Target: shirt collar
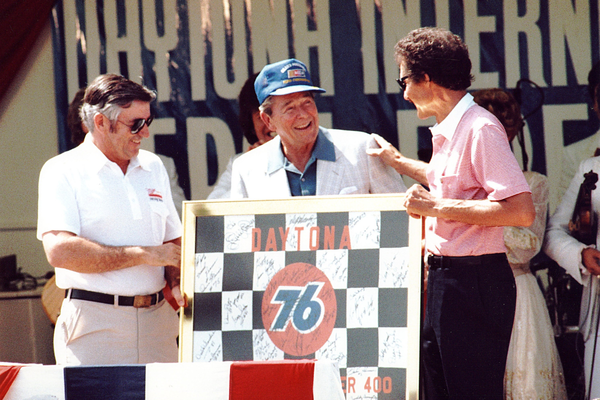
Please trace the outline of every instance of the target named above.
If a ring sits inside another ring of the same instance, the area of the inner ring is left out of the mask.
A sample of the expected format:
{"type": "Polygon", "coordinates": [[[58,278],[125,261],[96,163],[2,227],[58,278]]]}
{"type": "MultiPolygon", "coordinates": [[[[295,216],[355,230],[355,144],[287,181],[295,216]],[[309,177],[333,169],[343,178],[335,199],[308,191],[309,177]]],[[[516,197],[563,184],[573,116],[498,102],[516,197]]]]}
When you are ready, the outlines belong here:
{"type": "MultiPolygon", "coordinates": [[[[93,172],[97,173],[105,166],[109,166],[111,163],[116,165],[116,163],[110,161],[100,149],[93,143],[92,134],[88,133],[79,147],[81,147],[84,152],[86,160],[86,164],[93,172]]],[[[139,159],[139,155],[131,159],[128,167],[128,171],[139,166],[146,171],[150,169],[148,165],[139,159]]]]}
{"type": "Polygon", "coordinates": [[[443,135],[447,140],[451,140],[457,127],[465,112],[472,106],[476,104],[471,94],[467,93],[463,97],[456,105],[444,120],[440,124],[436,123],[430,130],[433,136],[439,135],[443,135]]]}
{"type": "MultiPolygon", "coordinates": [[[[336,158],[335,153],[335,146],[327,137],[320,127],[319,130],[315,145],[312,150],[311,157],[307,165],[317,160],[328,161],[335,161],[336,158]]],[[[285,167],[287,161],[281,147],[280,137],[276,136],[272,141],[278,141],[274,144],[278,149],[277,153],[268,159],[267,172],[270,174],[280,169],[285,167]]]]}

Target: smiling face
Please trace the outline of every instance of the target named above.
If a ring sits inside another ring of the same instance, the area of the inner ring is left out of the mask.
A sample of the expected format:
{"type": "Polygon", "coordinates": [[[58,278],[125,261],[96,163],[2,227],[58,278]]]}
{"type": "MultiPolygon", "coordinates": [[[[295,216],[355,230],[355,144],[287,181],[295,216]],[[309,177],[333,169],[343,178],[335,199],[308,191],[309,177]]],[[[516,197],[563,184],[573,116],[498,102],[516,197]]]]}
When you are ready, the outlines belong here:
{"type": "Polygon", "coordinates": [[[285,153],[287,151],[302,152],[311,151],[317,137],[319,128],[319,120],[318,111],[313,96],[310,92],[299,92],[286,95],[273,96],[270,116],[264,112],[260,114],[269,130],[275,132],[280,136],[285,153]]]}
{"type": "Polygon", "coordinates": [[[426,119],[434,115],[435,115],[429,107],[432,100],[432,93],[427,87],[428,80],[427,76],[419,82],[410,73],[403,62],[400,66],[400,78],[407,76],[410,76],[404,81],[406,88],[403,92],[404,99],[411,102],[416,108],[418,118],[422,119],[426,119]]]}
{"type": "Polygon", "coordinates": [[[127,108],[123,108],[115,124],[111,124],[108,118],[102,114],[97,114],[94,119],[95,127],[93,135],[95,144],[105,155],[110,160],[118,164],[125,173],[129,162],[133,158],[138,155],[142,139],[149,137],[149,132],[148,128],[145,124],[136,134],[131,134],[131,127],[136,119],[146,119],[151,116],[150,103],[136,100],[127,108]]]}

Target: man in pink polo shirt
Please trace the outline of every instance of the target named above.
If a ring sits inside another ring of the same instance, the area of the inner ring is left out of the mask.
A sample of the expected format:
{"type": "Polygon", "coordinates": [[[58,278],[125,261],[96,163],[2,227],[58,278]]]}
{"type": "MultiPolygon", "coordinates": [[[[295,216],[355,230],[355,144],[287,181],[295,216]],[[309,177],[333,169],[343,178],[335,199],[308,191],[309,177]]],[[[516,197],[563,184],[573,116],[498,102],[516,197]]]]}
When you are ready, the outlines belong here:
{"type": "Polygon", "coordinates": [[[400,173],[411,177],[424,185],[415,185],[407,191],[405,205],[410,216],[426,218],[426,246],[428,267],[427,307],[422,338],[424,390],[426,399],[503,399],[503,379],[513,320],[516,296],[513,274],[507,261],[502,226],[528,226],[534,221],[535,211],[529,187],[511,150],[503,126],[491,113],[474,103],[473,97],[466,92],[473,78],[467,47],[458,36],[440,28],[421,28],[411,32],[396,44],[395,54],[400,70],[399,84],[404,93],[404,99],[414,104],[419,118],[436,117],[436,124],[431,129],[433,137],[433,155],[429,164],[404,157],[382,138],[376,138],[382,148],[369,153],[379,156],[400,173]]]}

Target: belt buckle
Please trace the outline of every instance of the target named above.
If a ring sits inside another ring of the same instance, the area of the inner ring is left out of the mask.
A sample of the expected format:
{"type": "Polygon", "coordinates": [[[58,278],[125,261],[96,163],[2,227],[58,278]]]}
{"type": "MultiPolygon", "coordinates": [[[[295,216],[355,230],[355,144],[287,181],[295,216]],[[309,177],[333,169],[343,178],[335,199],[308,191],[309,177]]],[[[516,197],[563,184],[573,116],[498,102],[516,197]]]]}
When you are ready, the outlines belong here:
{"type": "Polygon", "coordinates": [[[153,295],[135,295],[134,298],[133,307],[136,308],[146,308],[151,306],[152,296],[153,295]]]}
{"type": "Polygon", "coordinates": [[[438,261],[432,253],[428,254],[427,261],[428,266],[434,269],[438,267],[438,261]]]}
{"type": "Polygon", "coordinates": [[[437,256],[433,254],[430,253],[428,256],[428,266],[432,269],[438,269],[443,268],[444,260],[443,256],[437,256]]]}

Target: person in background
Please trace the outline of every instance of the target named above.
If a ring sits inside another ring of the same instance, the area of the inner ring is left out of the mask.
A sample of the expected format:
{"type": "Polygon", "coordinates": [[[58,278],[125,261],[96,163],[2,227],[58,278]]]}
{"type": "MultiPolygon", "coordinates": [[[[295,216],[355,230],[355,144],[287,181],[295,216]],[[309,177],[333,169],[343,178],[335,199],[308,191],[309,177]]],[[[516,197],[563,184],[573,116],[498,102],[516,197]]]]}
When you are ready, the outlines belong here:
{"type": "MultiPolygon", "coordinates": [[[[259,104],[254,89],[254,82],[259,73],[255,73],[246,80],[238,96],[239,112],[239,122],[243,133],[250,145],[248,151],[253,149],[269,141],[275,136],[275,132],[270,132],[260,117],[259,104]]],[[[233,161],[242,154],[238,154],[230,159],[225,170],[210,194],[207,199],[211,200],[216,199],[226,199],[230,197],[231,187],[231,178],[233,161]]]]}
{"type": "Polygon", "coordinates": [[[182,188],[179,184],[179,179],[176,167],[173,158],[162,155],[164,154],[155,153],[159,158],[162,162],[167,172],[169,179],[171,191],[171,195],[176,209],[179,217],[182,218],[182,211],[183,201],[187,200],[184,192],[182,188]]]}
{"type": "MultiPolygon", "coordinates": [[[[80,110],[85,92],[85,87],[79,89],[76,93],[68,108],[67,117],[67,127],[71,136],[71,142],[76,146],[82,143],[88,131],[80,116],[80,110]]],[[[179,179],[174,161],[171,157],[168,157],[161,154],[156,154],[162,161],[168,174],[171,187],[171,192],[176,209],[180,218],[182,214],[182,202],[186,200],[184,192],[179,183],[179,179]]]]}
{"type": "Polygon", "coordinates": [[[82,143],[88,131],[87,129],[81,120],[80,113],[80,108],[82,104],[86,88],[82,86],[76,93],[68,107],[66,120],[68,130],[70,135],[70,139],[74,146],[77,146],[82,143]]]}
{"type": "MultiPolygon", "coordinates": [[[[549,191],[547,177],[534,171],[525,171],[524,175],[531,189],[536,213],[536,217],[531,227],[504,227],[504,240],[507,250],[507,257],[515,278],[517,293],[515,315],[507,361],[504,384],[505,399],[524,400],[546,398],[557,400],[566,400],[567,396],[562,366],[554,338],[554,333],[545,301],[536,279],[530,270],[530,260],[541,250],[546,226],[549,191]]],[[[472,92],[475,102],[495,115],[505,128],[510,144],[524,125],[519,105],[511,94],[501,89],[489,89],[472,92]]]]}
{"type": "Polygon", "coordinates": [[[89,132],[80,145],[47,161],[40,172],[39,186],[37,238],[42,241],[48,261],[55,269],[57,286],[67,291],[55,329],[54,342],[55,357],[58,364],[79,365],[108,364],[129,364],[177,361],[178,315],[164,298],[163,287],[181,307],[185,304],[179,285],[181,254],[181,223],[173,204],[167,172],[158,156],[140,149],[141,140],[149,137],[148,126],[153,120],[149,104],[156,98],[154,92],[119,75],[105,74],[97,77],[87,88],[80,111],[82,120],[89,132]]]}
{"type": "MultiPolygon", "coordinates": [[[[563,151],[562,160],[562,171],[559,184],[558,197],[560,199],[566,191],[576,172],[581,162],[588,158],[600,155],[600,130],[594,134],[586,138],[566,146],[563,151]]],[[[588,84],[587,89],[592,108],[596,116],[600,119],[600,107],[598,101],[598,90],[600,86],[600,61],[593,66],[588,75],[588,84]]]]}
{"type": "Polygon", "coordinates": [[[503,382],[516,302],[516,292],[513,274],[508,262],[503,237],[503,226],[530,226],[535,219],[535,211],[529,187],[511,150],[503,126],[493,114],[476,104],[467,90],[472,81],[471,64],[467,47],[459,37],[442,28],[420,28],[410,32],[396,44],[395,55],[400,71],[398,82],[406,100],[413,103],[420,119],[435,117],[437,123],[431,128],[433,149],[432,160],[428,163],[406,158],[382,138],[376,137],[381,148],[368,151],[373,156],[377,156],[400,172],[420,182],[407,190],[404,204],[410,216],[425,218],[426,263],[428,267],[426,315],[422,331],[422,372],[425,398],[429,400],[446,399],[503,399],[503,382]]]}
{"type": "Polygon", "coordinates": [[[325,92],[322,88],[314,86],[305,64],[295,59],[288,59],[265,66],[255,80],[254,87],[260,107],[260,117],[270,131],[278,133],[273,140],[237,158],[233,164],[231,191],[231,198],[279,198],[293,196],[381,193],[398,193],[406,190],[401,176],[378,159],[369,157],[366,152],[367,148],[377,146],[373,138],[364,132],[328,129],[319,126],[319,118],[314,96],[314,92],[325,92]]]}
{"type": "MultiPolygon", "coordinates": [[[[543,251],[561,267],[576,281],[583,286],[581,301],[579,321],[579,330],[584,342],[584,366],[587,398],[592,399],[600,398],[600,362],[598,333],[598,323],[600,286],[598,281],[600,274],[600,251],[595,248],[599,242],[597,227],[593,219],[588,219],[591,236],[591,240],[581,240],[576,238],[572,229],[577,226],[572,224],[579,214],[576,210],[581,203],[578,198],[580,192],[586,185],[581,185],[588,179],[585,175],[591,176],[596,173],[595,180],[591,179],[590,192],[590,207],[585,212],[597,219],[600,206],[600,198],[597,187],[597,181],[600,170],[600,157],[595,156],[581,161],[577,172],[573,175],[569,185],[554,213],[549,220],[543,247],[543,251]]],[[[590,84],[590,88],[594,87],[594,109],[598,112],[597,90],[598,84],[596,79],[596,86],[590,84]]],[[[588,148],[589,154],[594,152],[594,148],[588,148]]]]}

